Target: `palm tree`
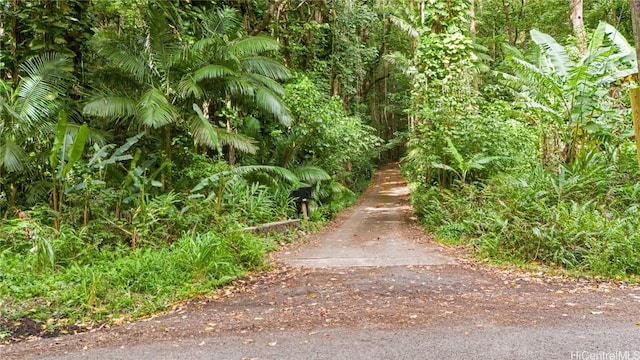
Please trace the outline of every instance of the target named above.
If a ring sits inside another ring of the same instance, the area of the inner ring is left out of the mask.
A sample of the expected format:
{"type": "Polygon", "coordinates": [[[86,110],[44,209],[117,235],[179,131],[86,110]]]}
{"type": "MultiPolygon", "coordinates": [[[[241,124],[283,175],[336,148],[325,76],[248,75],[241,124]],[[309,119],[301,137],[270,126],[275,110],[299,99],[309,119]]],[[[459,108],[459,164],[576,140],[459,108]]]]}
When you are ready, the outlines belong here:
{"type": "Polygon", "coordinates": [[[72,84],[72,67],[67,58],[55,53],[50,53],[30,59],[20,66],[24,73],[14,90],[8,83],[0,82],[0,169],[9,172],[17,172],[24,169],[28,160],[27,148],[44,139],[53,132],[55,124],[55,116],[60,105],[62,96],[72,84]]]}
{"type": "Polygon", "coordinates": [[[140,38],[130,40],[104,32],[95,45],[98,53],[109,61],[105,70],[117,69],[117,75],[108,70],[108,77],[118,82],[121,92],[105,91],[86,104],[83,110],[86,114],[119,121],[134,120],[133,125],[150,129],[164,129],[163,139],[165,160],[171,162],[172,128],[184,112],[189,111],[190,132],[196,143],[214,149],[219,149],[221,145],[231,145],[242,151],[253,152],[257,149],[249,137],[223,131],[209,123],[209,107],[200,105],[227,103],[249,107],[254,104],[285,119],[286,112],[274,93],[282,88],[264,73],[275,67],[269,59],[248,58],[257,52],[276,48],[272,39],[239,42],[235,46],[227,47],[223,40],[238,29],[231,26],[238,16],[229,10],[221,12],[205,29],[205,37],[191,44],[179,36],[175,10],[169,3],[151,4],[145,17],[146,29],[140,38]],[[230,66],[227,59],[244,55],[242,66],[230,66]],[[233,78],[229,77],[231,73],[254,68],[263,70],[247,75],[240,72],[233,78]],[[184,87],[188,80],[192,80],[191,92],[184,87]],[[223,79],[212,74],[223,72],[228,76],[223,79]],[[188,64],[196,64],[200,69],[187,72],[192,67],[188,64]],[[206,82],[216,78],[215,85],[206,82]],[[216,56],[209,56],[209,51],[216,56]],[[256,44],[264,44],[260,48],[256,44]]]}
{"type": "Polygon", "coordinates": [[[258,36],[247,36],[241,32],[240,18],[235,10],[226,8],[208,15],[203,22],[204,39],[194,43],[190,51],[198,61],[194,67],[183,77],[178,86],[178,91],[184,97],[203,104],[202,110],[192,123],[192,130],[198,142],[206,146],[216,148],[222,143],[229,145],[229,158],[233,165],[235,148],[249,152],[255,152],[255,146],[247,142],[248,138],[234,135],[235,129],[243,119],[243,113],[259,112],[261,116],[275,118],[284,126],[291,126],[291,116],[281,97],[285,92],[279,82],[290,77],[290,71],[283,65],[267,55],[280,49],[279,45],[274,39],[258,36]],[[211,120],[212,113],[226,124],[226,135],[218,128],[206,123],[211,120]],[[215,130],[218,135],[213,135],[211,128],[215,130]]]}
{"type": "MultiPolygon", "coordinates": [[[[27,187],[27,182],[19,182],[19,176],[27,170],[31,161],[30,152],[41,153],[47,153],[46,149],[51,143],[52,135],[55,131],[55,127],[58,109],[62,106],[64,95],[72,84],[72,66],[68,59],[56,53],[47,53],[40,56],[33,57],[20,66],[22,73],[15,89],[8,83],[0,81],[0,179],[3,173],[8,180],[9,196],[9,206],[14,207],[18,182],[27,187]]],[[[69,131],[77,130],[76,126],[69,131]]]]}
{"type": "Polygon", "coordinates": [[[133,120],[133,127],[156,130],[163,128],[164,134],[161,141],[166,162],[171,160],[172,125],[178,120],[179,110],[176,106],[176,95],[173,90],[174,82],[181,76],[179,71],[181,63],[181,44],[177,35],[172,31],[171,22],[173,15],[171,6],[161,3],[150,4],[145,15],[145,30],[136,38],[130,39],[105,31],[99,33],[94,44],[97,54],[108,61],[102,70],[107,74],[104,83],[107,87],[103,91],[96,89],[96,96],[84,106],[83,110],[85,114],[118,121],[133,120]]]}

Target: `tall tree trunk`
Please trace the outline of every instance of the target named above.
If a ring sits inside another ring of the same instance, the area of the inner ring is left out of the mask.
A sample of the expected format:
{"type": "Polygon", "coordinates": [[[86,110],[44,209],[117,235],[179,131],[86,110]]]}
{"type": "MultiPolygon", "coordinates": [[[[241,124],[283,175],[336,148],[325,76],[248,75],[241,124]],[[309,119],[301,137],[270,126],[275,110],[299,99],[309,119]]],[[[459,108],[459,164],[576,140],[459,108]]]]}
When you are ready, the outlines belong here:
{"type": "Polygon", "coordinates": [[[332,20],[331,41],[331,92],[333,96],[340,96],[340,80],[338,74],[338,70],[336,62],[336,34],[340,31],[337,27],[337,14],[335,6],[335,2],[333,2],[331,12],[332,20]]]}
{"type": "MultiPolygon", "coordinates": [[[[476,0],[470,0],[470,34],[473,42],[475,43],[477,35],[476,18],[476,0]]],[[[475,92],[478,93],[479,89],[478,75],[474,71],[473,78],[473,87],[475,92]]]]}
{"type": "Polygon", "coordinates": [[[16,87],[19,80],[18,76],[19,72],[19,66],[20,62],[18,58],[18,45],[21,41],[21,32],[19,28],[18,16],[15,16],[19,6],[18,0],[14,0],[12,4],[12,9],[13,13],[11,29],[12,33],[12,44],[11,53],[13,57],[13,66],[11,70],[12,82],[16,87]]]}
{"type": "Polygon", "coordinates": [[[510,45],[515,45],[517,39],[514,36],[514,32],[513,27],[511,21],[510,12],[505,0],[502,0],[503,11],[505,19],[505,24],[506,30],[508,37],[508,41],[510,45]]]}
{"type": "Polygon", "coordinates": [[[632,16],[632,21],[633,29],[635,44],[637,59],[639,65],[640,63],[640,0],[630,0],[630,4],[632,16]]]}
{"type": "Polygon", "coordinates": [[[475,8],[476,10],[476,0],[471,0],[470,3],[470,34],[473,41],[475,42],[477,34],[476,13],[475,8]]]}
{"type": "MultiPolygon", "coordinates": [[[[634,126],[635,138],[637,150],[638,161],[640,166],[640,94],[640,90],[636,88],[631,90],[631,99],[632,111],[634,126]]],[[[640,65],[640,0],[630,0],[630,4],[632,16],[632,21],[635,44],[636,52],[637,64],[640,65]]],[[[638,77],[636,73],[636,80],[638,77]]]]}
{"type": "Polygon", "coordinates": [[[586,37],[584,24],[583,17],[583,0],[571,0],[571,13],[570,17],[574,33],[578,41],[578,46],[581,52],[584,53],[586,52],[586,37]]]}
{"type": "MultiPolygon", "coordinates": [[[[275,0],[267,1],[267,8],[263,20],[253,29],[249,31],[252,36],[258,35],[262,31],[269,25],[276,9],[280,7],[279,1],[275,0]]],[[[249,28],[246,29],[249,30],[249,28]]]]}

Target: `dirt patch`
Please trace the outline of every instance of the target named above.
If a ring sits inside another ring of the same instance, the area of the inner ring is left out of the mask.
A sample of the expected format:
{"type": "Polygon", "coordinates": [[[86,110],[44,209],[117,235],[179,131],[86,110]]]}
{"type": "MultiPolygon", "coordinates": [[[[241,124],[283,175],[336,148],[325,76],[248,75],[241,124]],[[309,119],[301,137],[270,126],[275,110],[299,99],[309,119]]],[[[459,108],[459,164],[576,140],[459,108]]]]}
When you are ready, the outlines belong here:
{"type": "Polygon", "coordinates": [[[74,325],[63,325],[38,321],[27,318],[23,318],[19,319],[13,320],[0,319],[0,342],[5,343],[17,342],[42,338],[47,338],[56,337],[69,334],[75,334],[87,330],[74,325]]]}

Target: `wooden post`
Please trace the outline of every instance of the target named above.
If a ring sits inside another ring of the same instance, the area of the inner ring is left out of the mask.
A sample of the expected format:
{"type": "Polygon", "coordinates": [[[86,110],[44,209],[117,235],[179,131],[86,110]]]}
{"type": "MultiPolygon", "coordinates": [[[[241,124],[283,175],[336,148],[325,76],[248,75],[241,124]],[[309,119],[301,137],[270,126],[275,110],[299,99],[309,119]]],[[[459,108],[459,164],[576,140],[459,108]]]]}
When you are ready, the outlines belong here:
{"type": "Polygon", "coordinates": [[[303,201],[301,205],[303,214],[303,218],[305,222],[305,224],[308,220],[308,214],[307,203],[303,201]]]}
{"type": "Polygon", "coordinates": [[[634,132],[636,144],[637,154],[639,166],[640,166],[640,88],[632,88],[630,91],[630,99],[632,111],[632,115],[634,128],[634,132]]]}

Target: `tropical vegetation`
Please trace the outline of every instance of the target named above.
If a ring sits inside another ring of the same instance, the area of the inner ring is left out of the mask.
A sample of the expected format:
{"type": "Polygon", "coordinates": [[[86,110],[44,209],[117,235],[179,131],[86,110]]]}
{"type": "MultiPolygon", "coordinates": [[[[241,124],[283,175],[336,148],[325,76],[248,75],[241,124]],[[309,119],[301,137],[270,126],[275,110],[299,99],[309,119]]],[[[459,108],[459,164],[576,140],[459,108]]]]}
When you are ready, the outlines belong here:
{"type": "Polygon", "coordinates": [[[245,227],[299,216],[291,192],[302,186],[315,189],[310,214],[312,224],[327,220],[352,203],[368,184],[372,170],[382,162],[399,161],[412,190],[412,204],[427,231],[443,242],[466,246],[471,253],[491,261],[537,265],[589,275],[633,279],[640,273],[639,173],[628,93],[637,72],[629,3],[622,0],[584,0],[584,7],[572,7],[570,0],[414,0],[340,1],[252,0],[248,1],[62,0],[0,1],[0,341],[7,321],[32,318],[49,330],[136,318],[208,292],[249,271],[264,268],[264,254],[296,234],[265,237],[242,231],[245,227]]]}

